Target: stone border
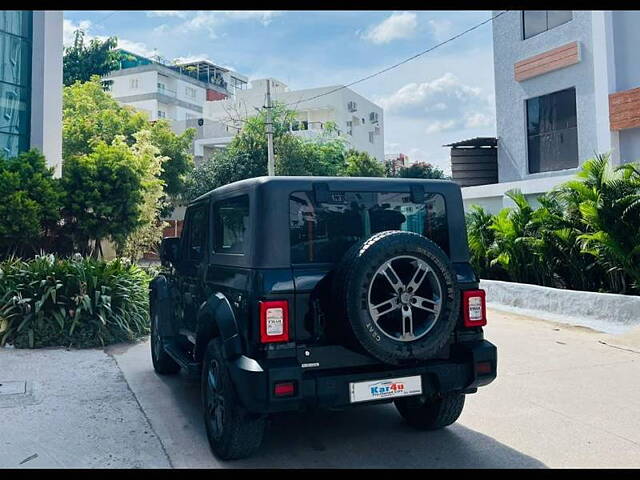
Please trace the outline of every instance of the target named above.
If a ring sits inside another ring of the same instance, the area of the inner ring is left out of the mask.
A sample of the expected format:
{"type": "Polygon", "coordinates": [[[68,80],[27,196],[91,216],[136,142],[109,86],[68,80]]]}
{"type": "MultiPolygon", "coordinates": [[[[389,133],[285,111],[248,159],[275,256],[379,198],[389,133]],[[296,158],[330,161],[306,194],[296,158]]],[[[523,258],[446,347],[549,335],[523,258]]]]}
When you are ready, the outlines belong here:
{"type": "Polygon", "coordinates": [[[482,279],[479,287],[485,290],[488,305],[496,308],[534,316],[548,320],[574,325],[584,326],[613,334],[623,333],[632,328],[640,326],[640,296],[625,295],[567,290],[519,283],[482,279]]]}

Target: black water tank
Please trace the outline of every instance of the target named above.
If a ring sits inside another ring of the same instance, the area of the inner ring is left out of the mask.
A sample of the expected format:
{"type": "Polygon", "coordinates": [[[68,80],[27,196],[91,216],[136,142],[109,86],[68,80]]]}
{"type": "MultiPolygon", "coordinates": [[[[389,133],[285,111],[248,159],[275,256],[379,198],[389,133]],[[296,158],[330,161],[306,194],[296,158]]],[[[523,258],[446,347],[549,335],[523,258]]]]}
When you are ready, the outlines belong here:
{"type": "Polygon", "coordinates": [[[473,186],[498,183],[497,152],[497,142],[495,138],[490,137],[488,138],[477,138],[446,145],[451,147],[451,161],[452,179],[462,187],[473,186]]]}

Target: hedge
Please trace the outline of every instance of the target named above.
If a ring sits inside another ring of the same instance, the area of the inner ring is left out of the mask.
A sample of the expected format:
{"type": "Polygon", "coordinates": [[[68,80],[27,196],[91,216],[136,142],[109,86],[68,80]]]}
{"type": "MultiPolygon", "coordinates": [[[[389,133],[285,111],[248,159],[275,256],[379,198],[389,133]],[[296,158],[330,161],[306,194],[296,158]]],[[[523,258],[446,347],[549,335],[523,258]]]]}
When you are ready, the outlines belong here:
{"type": "Polygon", "coordinates": [[[31,260],[11,259],[0,262],[0,345],[11,344],[17,348],[35,348],[51,346],[77,347],[81,348],[101,346],[124,341],[132,341],[149,333],[148,296],[148,287],[151,275],[138,266],[122,260],[103,261],[79,256],[65,259],[49,255],[43,255],[31,260]]]}

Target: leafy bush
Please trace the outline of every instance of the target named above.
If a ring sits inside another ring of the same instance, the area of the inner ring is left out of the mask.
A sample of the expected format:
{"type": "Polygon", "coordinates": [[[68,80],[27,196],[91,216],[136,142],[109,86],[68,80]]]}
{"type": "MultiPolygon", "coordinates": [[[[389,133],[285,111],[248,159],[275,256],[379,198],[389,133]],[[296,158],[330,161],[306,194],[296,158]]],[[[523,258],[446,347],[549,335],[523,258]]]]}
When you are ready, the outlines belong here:
{"type": "Polygon", "coordinates": [[[35,348],[49,346],[95,347],[123,341],[131,341],[149,333],[148,302],[148,284],[151,277],[138,266],[118,259],[108,262],[77,256],[71,259],[60,259],[47,254],[28,261],[13,258],[0,263],[0,345],[11,344],[18,348],[35,348]]]}
{"type": "Polygon", "coordinates": [[[608,155],[599,155],[585,162],[576,179],[565,183],[539,198],[540,207],[533,210],[522,193],[516,191],[506,192],[516,205],[502,210],[496,215],[492,215],[477,206],[467,215],[468,236],[472,264],[481,277],[544,285],[571,289],[620,293],[640,293],[640,169],[638,164],[627,164],[614,169],[610,164],[608,155]]]}
{"type": "Polygon", "coordinates": [[[53,177],[53,169],[46,167],[44,156],[34,150],[20,153],[16,158],[4,158],[0,153],[0,224],[0,256],[9,254],[32,255],[44,246],[45,237],[56,225],[60,217],[60,194],[58,182],[53,177]]]}

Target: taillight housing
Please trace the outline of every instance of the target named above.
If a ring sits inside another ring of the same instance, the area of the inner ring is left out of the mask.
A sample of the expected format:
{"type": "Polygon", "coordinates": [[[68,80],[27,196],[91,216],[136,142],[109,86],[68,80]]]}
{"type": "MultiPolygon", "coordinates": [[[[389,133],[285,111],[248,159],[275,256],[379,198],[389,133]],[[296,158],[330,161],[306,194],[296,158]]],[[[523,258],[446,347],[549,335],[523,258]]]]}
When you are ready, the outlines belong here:
{"type": "Polygon", "coordinates": [[[479,289],[477,290],[468,290],[462,292],[462,309],[464,324],[465,327],[479,327],[487,324],[486,311],[486,295],[484,290],[479,289]]]}
{"type": "Polygon", "coordinates": [[[260,318],[260,335],[261,343],[287,342],[289,339],[289,310],[287,301],[264,301],[259,302],[260,318]]]}

